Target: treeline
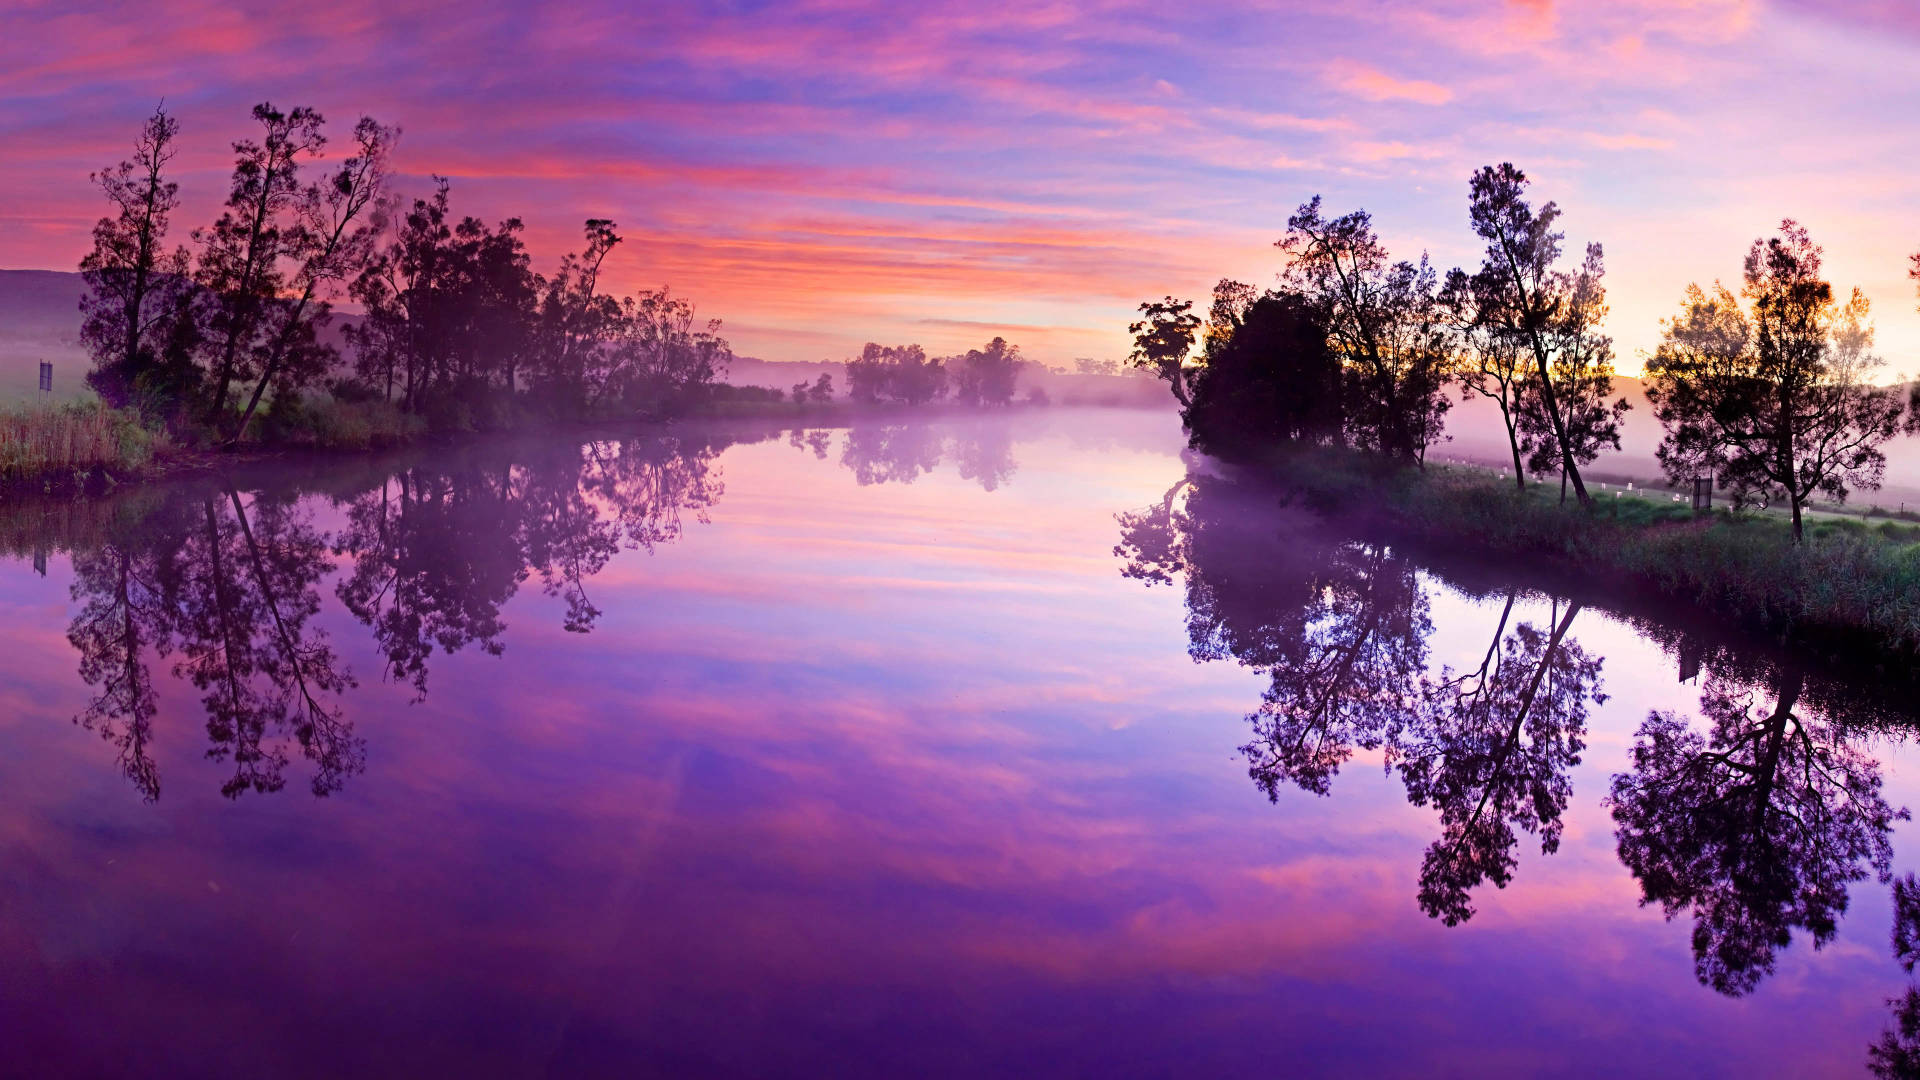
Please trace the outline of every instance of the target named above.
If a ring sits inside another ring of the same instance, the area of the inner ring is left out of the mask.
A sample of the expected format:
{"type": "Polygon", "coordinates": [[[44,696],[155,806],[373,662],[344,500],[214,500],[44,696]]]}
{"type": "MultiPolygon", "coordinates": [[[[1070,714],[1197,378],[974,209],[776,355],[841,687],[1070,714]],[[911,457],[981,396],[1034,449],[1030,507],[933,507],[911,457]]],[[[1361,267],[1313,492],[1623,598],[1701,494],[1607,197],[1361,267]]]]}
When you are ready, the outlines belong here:
{"type": "Polygon", "coordinates": [[[83,341],[94,362],[87,381],[102,399],[205,441],[223,442],[326,425],[306,392],[324,388],[320,406],[398,428],[467,430],[677,408],[714,386],[732,356],[717,320],[699,320],[692,304],[662,289],[616,298],[601,281],[605,260],[622,239],[611,220],[587,220],[581,250],[566,255],[550,277],[533,272],[518,217],[490,224],[453,211],[448,180],[435,178],[432,194],[407,203],[390,189],[390,160],[399,131],[363,117],[353,127],[345,157],[325,163],[329,139],[319,112],[261,104],[251,111],[258,135],[236,142],[229,192],[217,219],[190,232],[191,245],[168,245],[180,189],[167,173],[179,144],[179,123],[161,107],[145,122],[131,158],[92,177],[114,207],[94,228],[92,250],[84,257],[83,341]],[[340,332],[351,359],[326,332],[341,299],[358,303],[366,314],[340,332]]]}
{"type": "MultiPolygon", "coordinates": [[[[923,405],[952,395],[959,403],[970,405],[1007,405],[1013,403],[1020,374],[1030,363],[1022,358],[1019,348],[996,336],[984,348],[949,357],[928,357],[921,345],[884,346],[868,342],[860,356],[846,361],[849,395],[854,402],[923,405]]],[[[1029,401],[1044,402],[1044,392],[1037,387],[1029,391],[1029,401]]]]}
{"type": "MultiPolygon", "coordinates": [[[[1441,434],[1454,395],[1492,400],[1502,417],[1516,485],[1524,491],[1528,477],[1556,477],[1583,507],[1592,507],[1581,470],[1620,445],[1620,424],[1630,404],[1612,396],[1613,342],[1601,329],[1607,312],[1602,245],[1590,242],[1577,262],[1566,258],[1557,204],[1531,205],[1523,171],[1506,164],[1478,169],[1468,184],[1468,222],[1487,248],[1478,269],[1440,272],[1427,259],[1392,261],[1364,209],[1329,218],[1317,196],[1297,209],[1277,245],[1289,258],[1278,288],[1263,290],[1222,279],[1204,320],[1189,301],[1170,297],[1141,304],[1130,362],[1168,381],[1196,448],[1240,454],[1282,442],[1339,443],[1418,465],[1441,434]]],[[[1885,363],[1873,353],[1867,302],[1857,289],[1843,302],[1823,275],[1821,249],[1795,221],[1785,220],[1776,236],[1756,240],[1746,256],[1741,293],[1690,285],[1677,316],[1662,323],[1663,342],[1646,363],[1647,394],[1666,434],[1657,454],[1672,485],[1711,476],[1739,507],[1786,506],[1798,541],[1804,505],[1816,495],[1842,501],[1850,489],[1878,487],[1885,471],[1884,443],[1916,422],[1909,395],[1872,382],[1885,363]]]]}

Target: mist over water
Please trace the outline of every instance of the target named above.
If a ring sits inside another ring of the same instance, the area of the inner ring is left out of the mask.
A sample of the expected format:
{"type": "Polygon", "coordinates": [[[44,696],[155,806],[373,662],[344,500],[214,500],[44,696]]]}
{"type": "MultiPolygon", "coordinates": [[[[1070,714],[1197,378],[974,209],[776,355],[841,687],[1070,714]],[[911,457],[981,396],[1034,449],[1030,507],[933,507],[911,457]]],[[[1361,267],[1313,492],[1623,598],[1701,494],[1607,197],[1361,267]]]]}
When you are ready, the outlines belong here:
{"type": "Polygon", "coordinates": [[[1576,595],[1376,538],[1345,537],[1183,448],[1177,419],[1165,411],[1034,409],[986,418],[879,419],[833,430],[690,422],[588,442],[548,439],[202,478],[0,516],[0,1017],[0,1072],[321,1075],[1058,1075],[1859,1074],[1910,981],[1890,951],[1889,879],[1912,870],[1920,774],[1899,692],[1852,672],[1767,651],[1613,597],[1576,595]]]}

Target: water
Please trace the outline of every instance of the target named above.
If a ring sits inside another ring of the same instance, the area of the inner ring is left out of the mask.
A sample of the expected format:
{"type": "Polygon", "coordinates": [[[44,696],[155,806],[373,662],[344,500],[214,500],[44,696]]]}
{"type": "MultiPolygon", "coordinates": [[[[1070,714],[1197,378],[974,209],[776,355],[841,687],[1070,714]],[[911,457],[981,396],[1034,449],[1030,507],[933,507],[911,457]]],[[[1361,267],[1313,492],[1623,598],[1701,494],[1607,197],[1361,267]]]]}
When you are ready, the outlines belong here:
{"type": "Polygon", "coordinates": [[[1643,1075],[1859,1075],[1910,981],[1893,954],[1889,875],[1912,870],[1916,766],[1899,697],[1830,663],[1804,664],[1673,622],[1625,597],[1555,593],[1517,568],[1474,566],[1337,534],[1180,452],[1177,425],[1165,414],[1042,409],[996,420],[792,432],[698,425],[587,444],[533,443],[212,477],[0,516],[0,1011],[0,1072],[75,1075],[1643,1075]]]}

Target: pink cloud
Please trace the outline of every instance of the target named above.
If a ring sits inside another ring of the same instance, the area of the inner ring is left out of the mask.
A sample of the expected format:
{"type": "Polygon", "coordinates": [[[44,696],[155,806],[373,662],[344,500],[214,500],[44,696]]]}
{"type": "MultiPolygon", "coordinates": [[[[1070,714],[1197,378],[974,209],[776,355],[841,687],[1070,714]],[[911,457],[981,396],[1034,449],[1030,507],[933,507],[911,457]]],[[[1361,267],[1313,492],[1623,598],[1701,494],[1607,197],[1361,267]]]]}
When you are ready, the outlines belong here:
{"type": "Polygon", "coordinates": [[[1328,74],[1332,83],[1342,90],[1370,101],[1406,101],[1428,105],[1441,105],[1453,100],[1454,92],[1444,86],[1429,81],[1400,79],[1358,61],[1340,60],[1328,65],[1328,74]]]}

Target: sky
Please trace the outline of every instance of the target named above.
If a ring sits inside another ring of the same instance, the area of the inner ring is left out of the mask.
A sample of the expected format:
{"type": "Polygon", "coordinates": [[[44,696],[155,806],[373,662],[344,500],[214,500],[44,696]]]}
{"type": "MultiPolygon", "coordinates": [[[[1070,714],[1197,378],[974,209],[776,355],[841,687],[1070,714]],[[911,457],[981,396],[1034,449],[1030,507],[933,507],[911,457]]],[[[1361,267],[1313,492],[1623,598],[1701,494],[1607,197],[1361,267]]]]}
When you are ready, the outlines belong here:
{"type": "Polygon", "coordinates": [[[1167,294],[1202,300],[1221,276],[1268,286],[1284,264],[1273,246],[1294,206],[1319,193],[1332,211],[1367,208],[1393,255],[1472,267],[1481,254],[1466,219],[1466,178],[1481,164],[1513,160],[1562,211],[1570,252],[1592,239],[1605,244],[1617,365],[1634,373],[1690,281],[1737,280],[1746,245],[1792,215],[1826,245],[1832,280],[1871,298],[1889,372],[1920,373],[1920,325],[1906,256],[1920,245],[1920,191],[1908,168],[1920,149],[1920,14],[1890,0],[1844,5],[1768,0],[1188,2],[1113,0],[617,4],[341,0],[320,6],[166,0],[136,5],[10,0],[0,25],[0,268],[74,269],[104,202],[85,176],[126,155],[141,120],[163,99],[182,124],[178,234],[213,217],[254,102],[318,107],[339,142],[361,113],[401,126],[397,188],[424,195],[434,174],[450,177],[456,212],[525,219],[537,269],[550,270],[590,216],[615,219],[625,239],[608,266],[618,292],[667,285],[723,322],[737,353],[778,360],[842,359],[870,340],[955,352],[1002,334],[1045,363],[1125,356],[1134,305],[1167,294]]]}

